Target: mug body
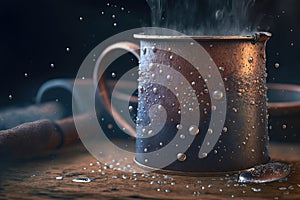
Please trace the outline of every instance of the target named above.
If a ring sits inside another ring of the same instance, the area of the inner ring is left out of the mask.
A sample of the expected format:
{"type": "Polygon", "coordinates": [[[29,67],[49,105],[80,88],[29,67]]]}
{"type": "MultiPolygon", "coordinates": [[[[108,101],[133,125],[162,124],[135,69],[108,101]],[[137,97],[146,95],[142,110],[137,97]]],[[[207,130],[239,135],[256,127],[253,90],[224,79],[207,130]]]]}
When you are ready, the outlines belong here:
{"type": "Polygon", "coordinates": [[[140,41],[140,54],[138,100],[136,154],[136,162],[142,166],[156,168],[179,171],[202,172],[218,172],[233,171],[245,169],[268,162],[270,158],[267,149],[268,140],[267,123],[267,112],[265,52],[266,43],[270,36],[268,33],[258,33],[254,36],[213,36],[209,37],[159,36],[135,35],[140,41]]]}

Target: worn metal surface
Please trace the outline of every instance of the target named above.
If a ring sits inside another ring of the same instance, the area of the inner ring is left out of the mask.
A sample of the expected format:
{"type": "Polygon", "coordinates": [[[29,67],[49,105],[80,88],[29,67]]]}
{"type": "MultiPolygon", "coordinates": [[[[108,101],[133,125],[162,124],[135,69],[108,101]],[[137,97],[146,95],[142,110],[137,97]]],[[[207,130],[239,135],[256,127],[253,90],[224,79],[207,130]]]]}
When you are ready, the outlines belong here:
{"type": "MultiPolygon", "coordinates": [[[[139,92],[139,102],[138,117],[146,127],[149,122],[148,111],[151,105],[157,104],[163,105],[168,114],[167,122],[161,131],[152,137],[137,139],[137,152],[142,153],[146,147],[148,151],[153,151],[163,147],[159,144],[168,144],[172,139],[176,133],[176,126],[180,121],[181,116],[177,113],[180,105],[176,96],[163,86],[155,84],[148,84],[143,81],[149,73],[148,68],[144,67],[152,63],[160,63],[169,66],[182,74],[188,80],[191,85],[194,80],[197,84],[192,87],[197,94],[201,114],[199,125],[200,133],[196,136],[194,141],[185,153],[186,158],[183,162],[178,160],[165,168],[171,170],[200,172],[207,171],[231,171],[249,168],[269,161],[269,156],[267,148],[268,140],[267,124],[266,89],[265,46],[271,34],[265,33],[258,33],[252,37],[244,37],[240,36],[232,37],[193,37],[197,42],[204,47],[218,67],[223,80],[226,91],[227,103],[227,112],[224,127],[226,127],[222,132],[218,142],[210,153],[203,159],[198,158],[199,145],[202,145],[204,137],[207,132],[209,123],[211,119],[211,104],[209,92],[201,75],[190,63],[169,51],[164,51],[154,46],[167,45],[185,48],[189,44],[185,37],[164,37],[146,36],[140,35],[135,37],[141,39],[141,50],[139,87],[144,90],[139,92]],[[158,88],[159,94],[152,92],[154,88],[158,88]],[[173,59],[169,59],[171,55],[173,59]]],[[[143,165],[150,165],[147,162],[146,154],[138,154],[136,160],[143,165]]],[[[168,156],[176,157],[177,153],[174,148],[174,153],[168,156]]],[[[157,161],[166,159],[157,155],[157,161]]],[[[197,56],[197,52],[190,53],[197,56]]],[[[144,134],[138,131],[137,135],[144,134]]]]}

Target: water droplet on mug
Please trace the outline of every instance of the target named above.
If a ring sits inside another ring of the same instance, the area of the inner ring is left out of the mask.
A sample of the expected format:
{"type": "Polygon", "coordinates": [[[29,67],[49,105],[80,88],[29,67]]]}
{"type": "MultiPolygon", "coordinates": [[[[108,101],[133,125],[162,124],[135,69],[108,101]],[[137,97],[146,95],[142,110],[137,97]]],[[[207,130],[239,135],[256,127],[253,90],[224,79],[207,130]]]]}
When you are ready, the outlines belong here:
{"type": "Polygon", "coordinates": [[[219,100],[223,98],[223,92],[219,91],[220,90],[216,90],[214,91],[213,92],[212,97],[214,98],[212,99],[219,100]]]}
{"type": "Polygon", "coordinates": [[[250,57],[248,60],[249,63],[252,63],[254,59],[252,58],[254,57],[250,57]]]}
{"type": "Polygon", "coordinates": [[[133,106],[129,106],[128,108],[131,113],[133,110],[133,106]]]}
{"type": "Polygon", "coordinates": [[[180,130],[183,128],[183,125],[181,124],[177,124],[176,127],[179,131],[180,130]]]}
{"type": "Polygon", "coordinates": [[[161,105],[157,105],[159,106],[157,107],[159,111],[163,111],[164,109],[165,108],[161,105]]]}
{"type": "Polygon", "coordinates": [[[183,153],[178,153],[177,156],[178,161],[181,161],[182,162],[186,160],[186,155],[183,153]]]}
{"type": "Polygon", "coordinates": [[[192,135],[197,135],[199,132],[198,126],[194,125],[191,125],[189,128],[189,133],[192,135]]]}
{"type": "Polygon", "coordinates": [[[154,54],[155,53],[157,52],[157,48],[155,46],[151,46],[153,47],[151,48],[154,54]]]}
{"type": "Polygon", "coordinates": [[[51,63],[50,66],[52,68],[56,67],[55,66],[54,63],[51,63]]]}
{"type": "Polygon", "coordinates": [[[154,134],[154,131],[153,130],[149,130],[148,132],[148,136],[149,134],[150,136],[154,134]]]}
{"type": "Polygon", "coordinates": [[[275,65],[275,68],[279,68],[280,66],[280,64],[279,63],[275,63],[274,67],[275,65]]]}
{"type": "Polygon", "coordinates": [[[154,70],[155,66],[155,64],[154,63],[150,63],[149,66],[149,70],[152,71],[154,70]]]}
{"type": "Polygon", "coordinates": [[[253,105],[255,105],[255,101],[254,100],[250,100],[250,104],[253,105]]]}
{"type": "Polygon", "coordinates": [[[213,112],[214,111],[218,108],[214,105],[212,107],[213,112]]]}
{"type": "Polygon", "coordinates": [[[217,20],[221,20],[223,18],[224,14],[225,13],[221,10],[217,10],[215,13],[215,19],[217,20]]]}
{"type": "Polygon", "coordinates": [[[69,52],[70,52],[70,48],[68,47],[66,47],[66,51],[69,52]]]}
{"type": "Polygon", "coordinates": [[[181,134],[180,137],[180,139],[185,139],[186,136],[183,134],[181,134]]]}
{"type": "Polygon", "coordinates": [[[8,96],[9,100],[12,100],[13,97],[10,93],[8,96]]]}
{"type": "Polygon", "coordinates": [[[202,152],[202,158],[206,158],[208,155],[208,154],[204,152],[203,154],[202,152]]]}
{"type": "Polygon", "coordinates": [[[115,78],[116,77],[116,73],[112,72],[111,75],[112,78],[115,78]]]}
{"type": "Polygon", "coordinates": [[[225,68],[220,66],[219,69],[219,71],[224,71],[225,69],[225,68]]]}
{"type": "Polygon", "coordinates": [[[213,134],[213,130],[209,128],[207,132],[209,134],[213,134]]]}
{"type": "Polygon", "coordinates": [[[171,75],[167,75],[167,80],[171,82],[172,80],[173,82],[173,76],[171,75]]]}

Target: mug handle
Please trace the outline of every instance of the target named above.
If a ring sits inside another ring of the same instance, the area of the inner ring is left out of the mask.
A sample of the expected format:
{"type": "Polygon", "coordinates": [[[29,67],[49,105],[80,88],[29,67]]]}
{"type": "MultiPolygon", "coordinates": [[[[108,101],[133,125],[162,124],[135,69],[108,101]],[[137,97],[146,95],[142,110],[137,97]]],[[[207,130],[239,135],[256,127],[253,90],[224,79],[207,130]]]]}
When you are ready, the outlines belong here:
{"type": "MultiPolygon", "coordinates": [[[[115,120],[129,132],[131,136],[136,137],[136,131],[123,119],[112,105],[108,93],[106,89],[106,86],[105,79],[98,77],[99,71],[104,58],[105,57],[111,52],[118,49],[127,51],[131,53],[139,60],[140,58],[139,54],[140,50],[139,46],[131,42],[118,42],[107,47],[100,55],[96,63],[93,74],[93,81],[96,88],[100,87],[99,88],[99,91],[103,99],[104,105],[108,111],[111,111],[111,113],[115,120]]],[[[115,60],[109,60],[109,64],[114,61],[115,60]]]]}

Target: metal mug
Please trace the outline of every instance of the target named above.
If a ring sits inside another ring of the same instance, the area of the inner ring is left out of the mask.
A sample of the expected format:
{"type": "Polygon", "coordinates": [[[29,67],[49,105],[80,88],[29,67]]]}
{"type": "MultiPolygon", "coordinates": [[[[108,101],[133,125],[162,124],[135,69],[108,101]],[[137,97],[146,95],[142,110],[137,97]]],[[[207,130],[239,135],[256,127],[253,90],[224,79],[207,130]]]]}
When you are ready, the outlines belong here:
{"type": "MultiPolygon", "coordinates": [[[[130,51],[139,58],[138,99],[138,107],[136,125],[136,154],[135,161],[142,167],[153,169],[162,169],[189,172],[220,172],[242,170],[261,164],[266,163],[270,160],[267,148],[268,143],[267,118],[267,112],[265,52],[266,44],[271,35],[264,32],[259,32],[252,36],[167,36],[138,34],[133,36],[140,41],[140,46],[130,43],[122,42],[111,46],[104,56],[111,50],[120,48],[130,51]]],[[[105,103],[109,106],[110,102],[104,90],[100,82],[100,89],[104,96],[105,103]]],[[[127,124],[119,118],[120,123],[127,124]]]]}

